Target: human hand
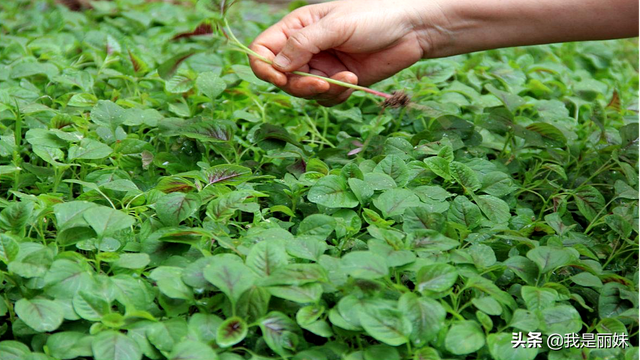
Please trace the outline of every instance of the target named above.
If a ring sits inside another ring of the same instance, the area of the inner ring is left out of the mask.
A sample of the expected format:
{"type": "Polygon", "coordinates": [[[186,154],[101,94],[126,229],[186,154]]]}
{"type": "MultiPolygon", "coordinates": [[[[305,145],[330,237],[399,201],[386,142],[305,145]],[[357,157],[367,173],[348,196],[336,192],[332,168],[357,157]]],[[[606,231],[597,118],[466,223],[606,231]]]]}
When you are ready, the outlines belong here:
{"type": "Polygon", "coordinates": [[[422,58],[427,44],[423,32],[424,14],[430,12],[424,8],[426,4],[435,4],[435,1],[413,0],[350,0],[332,2],[302,7],[289,14],[257,37],[250,47],[254,51],[272,61],[272,65],[251,56],[250,64],[257,77],[274,84],[293,96],[317,100],[321,105],[330,106],[345,101],[353,90],[315,78],[298,76],[289,73],[296,70],[326,77],[345,82],[366,86],[391,76],[422,58]]]}

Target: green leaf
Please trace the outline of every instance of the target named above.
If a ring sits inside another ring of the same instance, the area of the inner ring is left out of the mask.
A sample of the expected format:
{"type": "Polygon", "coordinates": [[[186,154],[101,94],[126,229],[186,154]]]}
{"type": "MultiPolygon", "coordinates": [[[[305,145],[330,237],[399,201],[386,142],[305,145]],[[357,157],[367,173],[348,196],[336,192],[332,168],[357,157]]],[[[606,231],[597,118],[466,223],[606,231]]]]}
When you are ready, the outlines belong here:
{"type": "Polygon", "coordinates": [[[421,291],[425,291],[425,290],[437,292],[445,291],[453,286],[458,278],[458,274],[455,267],[447,264],[438,263],[427,265],[422,267],[418,272],[416,280],[418,289],[421,291]]]}
{"type": "Polygon", "coordinates": [[[25,228],[29,222],[33,212],[34,205],[33,203],[19,202],[11,204],[0,212],[0,229],[11,232],[15,234],[24,234],[25,228]]]}
{"type": "Polygon", "coordinates": [[[180,132],[181,135],[204,142],[219,143],[225,143],[231,141],[233,138],[235,126],[232,122],[225,120],[216,120],[212,121],[191,123],[185,126],[180,132]]]}
{"type": "Polygon", "coordinates": [[[588,221],[592,221],[597,215],[605,206],[605,200],[601,193],[593,186],[587,185],[579,188],[574,194],[575,201],[578,208],[580,212],[588,221]]]}
{"type": "Polygon", "coordinates": [[[59,70],[54,64],[48,63],[28,62],[24,61],[26,62],[21,62],[13,66],[10,77],[14,79],[29,77],[36,75],[44,75],[50,78],[52,78],[59,74],[59,70]]]}
{"type": "Polygon", "coordinates": [[[596,329],[598,333],[623,334],[628,334],[626,327],[620,320],[613,318],[604,318],[596,325],[596,329]]]}
{"type": "Polygon", "coordinates": [[[364,356],[364,360],[401,360],[400,355],[398,351],[395,347],[392,347],[384,345],[374,345],[372,346],[368,346],[365,350],[364,356]]]}
{"type": "Polygon", "coordinates": [[[215,261],[208,265],[203,271],[205,279],[217,287],[228,296],[232,303],[236,303],[243,293],[253,286],[255,281],[255,277],[250,269],[239,260],[233,260],[229,257],[222,257],[218,256],[215,261]]]}
{"type": "Polygon", "coordinates": [[[299,286],[271,286],[267,288],[270,294],[276,297],[299,303],[303,304],[312,303],[317,303],[322,295],[323,291],[322,285],[315,283],[311,283],[299,286]]]}
{"type": "Polygon", "coordinates": [[[236,311],[238,316],[241,316],[248,321],[255,321],[267,314],[271,296],[268,290],[262,287],[255,286],[244,292],[236,305],[236,311]]]}
{"type": "Polygon", "coordinates": [[[528,309],[532,311],[542,310],[551,306],[554,305],[556,300],[558,300],[558,294],[556,290],[548,288],[539,288],[531,286],[523,286],[521,289],[522,297],[528,309]]]}
{"type": "Polygon", "coordinates": [[[295,286],[318,282],[323,282],[327,280],[327,275],[325,270],[317,264],[289,264],[291,265],[284,266],[277,269],[266,279],[261,282],[266,286],[279,285],[297,285],[295,286]]]}
{"type": "Polygon", "coordinates": [[[120,255],[119,259],[113,264],[121,268],[132,269],[143,269],[149,264],[151,260],[148,254],[142,253],[124,253],[120,255]]]}
{"type": "Polygon", "coordinates": [[[435,156],[431,157],[425,159],[424,161],[428,168],[435,174],[440,177],[441,177],[447,181],[451,179],[450,169],[449,167],[449,163],[446,159],[439,157],[435,156]]]}
{"type": "Polygon", "coordinates": [[[483,347],[485,343],[485,337],[479,325],[473,321],[461,321],[453,324],[448,331],[445,340],[445,346],[448,351],[456,355],[462,355],[472,353],[483,347]]]}
{"type": "Polygon", "coordinates": [[[515,114],[517,109],[525,104],[525,102],[522,98],[515,94],[503,91],[498,89],[494,86],[489,84],[485,86],[485,88],[503,102],[507,109],[513,114],[515,114]]]}
{"type": "Polygon", "coordinates": [[[55,167],[61,166],[65,165],[57,161],[64,159],[64,153],[59,149],[51,147],[38,145],[33,145],[32,147],[33,153],[49,164],[55,167]]]}
{"type": "Polygon", "coordinates": [[[449,168],[449,172],[455,181],[463,187],[465,191],[472,192],[479,190],[482,186],[475,172],[470,168],[466,165],[462,163],[454,161],[448,164],[449,168]]]}
{"type": "Polygon", "coordinates": [[[26,132],[25,137],[28,143],[35,146],[38,145],[38,146],[54,148],[62,148],[66,146],[66,142],[62,140],[49,131],[44,129],[31,129],[26,132]]]}
{"type": "Polygon", "coordinates": [[[314,214],[309,216],[308,216],[300,222],[296,235],[299,236],[307,235],[310,236],[316,236],[323,239],[329,236],[334,230],[336,226],[336,220],[332,217],[322,214],[314,214]]]}
{"type": "Polygon", "coordinates": [[[9,262],[8,270],[22,277],[27,278],[41,277],[45,275],[49,267],[53,261],[53,254],[51,249],[43,247],[36,248],[26,252],[22,242],[16,259],[10,263],[9,262]]]}
{"type": "Polygon", "coordinates": [[[71,299],[77,292],[90,290],[93,285],[93,280],[92,273],[82,264],[65,259],[60,259],[53,262],[50,268],[47,272],[44,277],[45,292],[49,295],[57,299],[71,299]]]}
{"type": "Polygon", "coordinates": [[[50,300],[42,299],[34,299],[30,300],[23,298],[15,302],[15,312],[21,320],[25,322],[31,328],[38,332],[50,332],[55,330],[63,323],[63,310],[58,303],[50,300]]]}
{"type": "Polygon", "coordinates": [[[324,311],[324,307],[319,306],[315,305],[310,305],[301,308],[296,314],[296,322],[302,326],[312,324],[320,318],[324,311]]]}
{"type": "Polygon", "coordinates": [[[387,276],[389,273],[388,267],[384,258],[371,252],[365,251],[355,251],[347,254],[342,257],[341,262],[342,270],[351,276],[357,278],[372,280],[387,276]]]}
{"type": "Polygon", "coordinates": [[[380,210],[385,217],[395,216],[404,214],[404,213],[407,208],[419,206],[421,205],[419,198],[412,191],[405,189],[391,189],[385,191],[379,196],[373,200],[373,204],[380,210]]]}
{"type": "Polygon", "coordinates": [[[471,301],[475,307],[489,315],[497,316],[501,315],[503,310],[499,302],[493,298],[489,296],[484,296],[486,297],[476,298],[472,299],[471,301]]]}
{"type": "Polygon", "coordinates": [[[604,217],[604,220],[607,225],[619,235],[623,238],[627,238],[630,236],[633,229],[631,224],[623,217],[617,214],[612,214],[604,217]]]}
{"type": "Polygon", "coordinates": [[[354,194],[360,203],[361,204],[365,205],[374,194],[374,190],[372,186],[368,183],[362,180],[355,178],[349,178],[347,181],[350,189],[354,194]]]}
{"type": "Polygon", "coordinates": [[[69,150],[69,160],[84,159],[101,159],[106,157],[110,155],[113,151],[109,146],[102,143],[98,141],[87,138],[81,140],[80,145],[73,145],[69,150]]]}
{"type": "Polygon", "coordinates": [[[542,316],[544,320],[546,334],[561,333],[561,334],[572,333],[578,333],[582,328],[582,320],[577,310],[573,307],[569,305],[558,305],[558,306],[546,308],[542,310],[542,316]]]}
{"type": "Polygon", "coordinates": [[[504,333],[495,334],[495,333],[488,335],[486,340],[489,351],[495,360],[534,360],[539,351],[538,348],[533,347],[521,346],[515,347],[512,342],[513,337],[512,334],[504,333]]]}
{"type": "Polygon", "coordinates": [[[219,359],[219,358],[215,351],[209,346],[201,342],[189,340],[186,340],[176,345],[173,349],[168,357],[169,360],[215,360],[219,359]]]}
{"type": "Polygon", "coordinates": [[[71,331],[66,331],[62,332],[56,332],[47,338],[46,345],[51,355],[56,358],[65,359],[74,359],[78,357],[90,357],[93,355],[91,345],[93,338],[92,336],[84,333],[71,331]]]}
{"type": "Polygon", "coordinates": [[[157,69],[158,75],[165,80],[170,79],[173,75],[177,71],[180,64],[190,57],[198,53],[194,50],[188,50],[179,53],[175,55],[159,65],[157,69]]]}
{"type": "Polygon", "coordinates": [[[578,259],[574,251],[570,251],[569,249],[561,248],[562,249],[547,247],[549,246],[540,246],[527,252],[526,256],[538,265],[539,271],[543,274],[554,270],[560,267],[565,266],[578,259]]]}
{"type": "Polygon", "coordinates": [[[19,247],[18,243],[11,235],[7,234],[0,234],[0,260],[7,264],[12,261],[15,260],[19,252],[19,247]]]}
{"type": "Polygon", "coordinates": [[[419,207],[407,208],[404,213],[403,231],[407,233],[412,233],[418,230],[427,230],[429,229],[439,231],[443,228],[445,221],[445,217],[441,214],[431,212],[429,206],[421,206],[419,207]]]}
{"type": "Polygon", "coordinates": [[[178,267],[166,266],[159,266],[150,273],[149,277],[154,280],[162,293],[171,298],[187,300],[192,299],[193,295],[191,290],[182,280],[183,269],[178,267]]]}
{"type": "Polygon", "coordinates": [[[161,322],[155,322],[148,327],[146,331],[146,335],[149,340],[158,350],[167,352],[172,350],[175,346],[177,344],[184,340],[188,333],[188,326],[185,320],[179,317],[175,317],[161,322]]]}
{"type": "Polygon", "coordinates": [[[58,229],[62,230],[64,229],[88,226],[88,224],[84,219],[84,214],[88,209],[100,206],[97,204],[85,201],[70,201],[72,202],[60,203],[53,206],[56,222],[58,229]]]}
{"type": "Polygon", "coordinates": [[[194,214],[200,207],[201,203],[200,196],[196,193],[188,193],[174,192],[163,196],[156,202],[155,208],[159,218],[164,223],[169,226],[176,226],[194,214]]]}
{"type": "Polygon", "coordinates": [[[294,240],[286,242],[286,249],[287,253],[297,258],[309,260],[314,261],[318,261],[320,257],[324,254],[328,247],[326,243],[323,239],[319,239],[314,237],[299,237],[294,240]]]}
{"type": "Polygon", "coordinates": [[[514,256],[507,259],[504,263],[507,267],[528,284],[533,284],[538,276],[538,268],[534,262],[524,257],[520,256],[514,256]]]}
{"type": "Polygon", "coordinates": [[[212,314],[195,313],[188,319],[188,327],[190,338],[193,337],[207,344],[215,341],[217,334],[217,329],[223,321],[220,317],[212,314]]]}
{"type": "Polygon", "coordinates": [[[122,212],[105,206],[101,206],[97,207],[92,207],[85,211],[84,210],[83,216],[84,220],[91,226],[100,237],[112,234],[118,231],[128,228],[134,224],[135,220],[133,217],[122,212]]]}
{"type": "Polygon", "coordinates": [[[276,353],[283,357],[292,355],[301,339],[301,333],[295,322],[284,314],[276,311],[269,313],[258,322],[262,333],[262,337],[268,346],[276,353]]]}
{"type": "Polygon", "coordinates": [[[516,188],[511,178],[508,174],[497,171],[493,171],[495,172],[490,172],[482,177],[482,186],[481,191],[487,194],[492,195],[496,197],[502,197],[507,195],[511,193],[516,190],[516,188]]]}
{"type": "Polygon", "coordinates": [[[102,317],[110,312],[110,305],[108,301],[98,294],[86,291],[80,291],[73,296],[73,307],[75,312],[82,318],[91,321],[100,321],[102,317]]]}
{"type": "Polygon", "coordinates": [[[125,120],[125,111],[122,107],[110,101],[99,100],[97,104],[92,110],[90,115],[91,119],[95,124],[104,126],[113,129],[122,124],[125,120]]]}
{"type": "Polygon", "coordinates": [[[288,257],[286,253],[284,243],[281,241],[262,241],[253,246],[246,259],[246,265],[256,272],[258,274],[262,276],[269,276],[272,272],[288,263],[288,257]]]}
{"type": "Polygon", "coordinates": [[[523,309],[516,309],[509,323],[509,326],[520,330],[528,332],[537,330],[539,327],[539,321],[537,316],[533,312],[527,311],[523,309]]]}
{"type": "Polygon", "coordinates": [[[596,276],[590,273],[586,272],[582,272],[571,277],[570,279],[575,283],[581,286],[589,287],[598,288],[602,287],[603,285],[602,281],[596,276]]]}
{"type": "Polygon", "coordinates": [[[196,85],[199,90],[206,96],[210,99],[215,99],[225,90],[226,86],[225,82],[214,72],[204,72],[199,75],[196,81],[196,85]]]}
{"type": "Polygon", "coordinates": [[[359,203],[356,197],[348,188],[344,179],[336,175],[329,175],[322,178],[311,187],[307,196],[309,201],[331,208],[351,208],[356,207],[359,203]]]}
{"type": "Polygon", "coordinates": [[[116,331],[107,330],[95,336],[92,342],[92,349],[95,360],[142,360],[142,353],[137,343],[127,336],[116,331]]]}
{"type": "Polygon", "coordinates": [[[374,169],[374,173],[380,173],[385,174],[392,178],[397,186],[405,186],[409,179],[409,172],[407,166],[400,156],[394,155],[387,155],[384,159],[380,161],[374,169]]]}
{"type": "Polygon", "coordinates": [[[627,290],[624,285],[614,282],[610,282],[605,284],[600,290],[600,295],[598,299],[598,314],[600,318],[616,317],[616,316],[633,307],[638,306],[627,299],[623,299],[623,294],[627,290]]]}
{"type": "Polygon", "coordinates": [[[498,224],[508,222],[511,217],[509,206],[507,203],[500,199],[491,195],[479,195],[481,196],[474,197],[474,199],[479,208],[488,219],[493,222],[498,224]]]}
{"type": "Polygon", "coordinates": [[[563,133],[557,128],[551,124],[539,122],[528,125],[526,128],[529,132],[535,134],[535,137],[525,137],[526,140],[536,146],[547,147],[562,147],[567,144],[567,140],[563,133]]]}
{"type": "Polygon", "coordinates": [[[66,106],[79,107],[91,107],[95,105],[99,101],[95,95],[86,93],[80,93],[72,96],[69,100],[66,106]]]}
{"type": "Polygon", "coordinates": [[[178,74],[175,74],[169,79],[165,83],[165,90],[170,93],[177,94],[184,93],[192,89],[194,84],[192,79],[190,77],[178,74]]]}
{"type": "Polygon", "coordinates": [[[0,342],[0,352],[3,356],[3,360],[23,360],[31,353],[29,347],[20,342],[12,340],[7,340],[0,342]]]}
{"type": "Polygon", "coordinates": [[[372,306],[365,306],[360,321],[362,326],[368,335],[379,341],[391,346],[398,346],[406,343],[411,335],[412,331],[412,324],[400,311],[382,307],[372,306]]]}
{"type": "Polygon", "coordinates": [[[241,166],[229,164],[224,164],[220,165],[217,165],[204,170],[205,179],[204,180],[210,184],[238,185],[250,179],[252,174],[251,169],[241,166]]]}
{"type": "Polygon", "coordinates": [[[481,213],[479,207],[471,202],[469,199],[464,196],[458,196],[453,201],[447,215],[450,222],[451,221],[460,224],[471,230],[475,228],[480,224],[481,218],[481,213]]]}
{"type": "Polygon", "coordinates": [[[246,336],[248,332],[248,326],[242,318],[237,317],[233,317],[224,321],[218,328],[216,337],[216,341],[218,345],[224,348],[229,347],[238,343],[242,341],[246,336]]]}
{"type": "Polygon", "coordinates": [[[410,321],[412,329],[410,339],[415,346],[421,347],[435,339],[437,335],[443,327],[446,314],[445,310],[440,303],[435,300],[425,297],[418,297],[412,293],[406,293],[398,300],[398,310],[410,321]]]}
{"type": "Polygon", "coordinates": [[[384,173],[365,173],[364,176],[364,182],[370,186],[374,191],[392,189],[397,187],[397,185],[392,177],[384,173]]]}
{"type": "Polygon", "coordinates": [[[261,146],[269,149],[274,148],[281,148],[287,143],[291,144],[299,148],[303,148],[303,146],[290,135],[284,128],[270,124],[267,123],[260,125],[259,129],[255,132],[253,141],[260,144],[261,146]]]}

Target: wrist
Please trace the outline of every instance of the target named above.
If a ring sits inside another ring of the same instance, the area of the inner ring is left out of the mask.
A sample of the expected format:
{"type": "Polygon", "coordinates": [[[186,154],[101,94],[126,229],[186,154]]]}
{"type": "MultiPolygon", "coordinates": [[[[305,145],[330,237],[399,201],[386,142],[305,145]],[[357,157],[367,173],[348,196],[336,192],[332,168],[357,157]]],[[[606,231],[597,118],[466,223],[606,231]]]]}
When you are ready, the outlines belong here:
{"type": "Polygon", "coordinates": [[[423,53],[422,58],[427,59],[448,56],[456,54],[455,47],[457,34],[464,23],[457,13],[456,5],[460,1],[417,0],[412,2],[414,3],[414,11],[411,20],[413,28],[423,53]]]}
{"type": "Polygon", "coordinates": [[[631,0],[613,0],[609,1],[587,0],[538,0],[534,1],[510,0],[415,0],[418,14],[415,30],[422,48],[424,58],[442,57],[483,50],[514,46],[521,46],[570,41],[601,40],[637,36],[638,2],[631,0]]]}

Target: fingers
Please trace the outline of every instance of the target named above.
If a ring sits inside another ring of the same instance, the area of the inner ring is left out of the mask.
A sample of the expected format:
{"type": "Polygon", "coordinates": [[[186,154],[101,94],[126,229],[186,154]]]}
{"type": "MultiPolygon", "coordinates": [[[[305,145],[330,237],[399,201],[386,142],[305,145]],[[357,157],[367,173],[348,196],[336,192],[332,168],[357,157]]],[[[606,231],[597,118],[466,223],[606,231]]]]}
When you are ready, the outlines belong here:
{"type": "MultiPolygon", "coordinates": [[[[280,51],[286,42],[286,36],[282,27],[282,21],[270,27],[257,37],[250,46],[250,49],[270,60],[273,61],[276,53],[280,51]]],[[[287,78],[284,73],[277,70],[271,65],[257,58],[250,56],[250,66],[258,78],[270,82],[279,87],[283,87],[287,83],[287,78]]]]}
{"type": "MultiPolygon", "coordinates": [[[[331,84],[329,90],[324,93],[318,94],[315,98],[320,105],[327,106],[333,106],[341,103],[347,100],[354,90],[349,88],[333,84],[331,84]]],[[[351,72],[347,71],[343,71],[338,73],[331,76],[332,79],[353,84],[357,84],[358,80],[357,76],[351,72]]]]}
{"type": "Polygon", "coordinates": [[[316,5],[302,8],[293,12],[271,27],[266,30],[255,39],[249,48],[274,63],[269,64],[255,57],[251,57],[250,65],[257,76],[261,79],[272,83],[292,95],[309,99],[315,99],[327,106],[335,105],[347,99],[351,92],[347,88],[329,83],[320,79],[290,74],[294,71],[307,72],[355,84],[359,81],[356,75],[348,71],[342,62],[336,56],[322,50],[336,47],[343,43],[349,35],[335,26],[330,26],[322,20],[330,8],[329,5],[316,5]]]}
{"type": "MultiPolygon", "coordinates": [[[[249,48],[273,62],[276,54],[280,53],[286,44],[290,34],[294,33],[305,27],[315,23],[326,13],[325,4],[300,8],[284,17],[283,19],[266,30],[257,37],[250,46],[249,48]]],[[[277,68],[256,58],[251,58],[251,66],[256,75],[261,79],[272,83],[277,86],[282,87],[286,84],[287,78],[284,73],[291,70],[285,70],[277,68]]],[[[306,63],[301,63],[296,70],[306,63]]]]}
{"type": "MultiPolygon", "coordinates": [[[[287,85],[282,89],[286,92],[292,95],[308,99],[317,100],[320,105],[327,106],[333,106],[346,101],[353,91],[353,89],[329,83],[320,79],[309,77],[290,75],[287,85]]],[[[332,79],[357,85],[358,79],[356,75],[348,71],[342,71],[332,75],[332,79]]],[[[328,77],[328,74],[316,69],[311,69],[308,73],[328,77]]]]}
{"type": "MultiPolygon", "coordinates": [[[[286,86],[282,87],[284,91],[294,96],[303,98],[312,99],[320,94],[325,93],[330,89],[329,83],[323,80],[311,77],[307,77],[289,74],[288,77],[288,81],[286,86]]],[[[326,77],[327,75],[316,70],[307,71],[316,75],[324,76],[326,77]]]]}
{"type": "Polygon", "coordinates": [[[344,42],[344,34],[334,28],[326,26],[322,19],[316,23],[311,24],[292,33],[288,38],[282,49],[273,60],[273,67],[283,72],[287,72],[294,71],[306,64],[317,54],[324,50],[330,49],[338,46],[344,42]]]}
{"type": "MultiPolygon", "coordinates": [[[[251,68],[258,78],[271,83],[279,87],[285,86],[287,82],[287,78],[285,74],[276,70],[273,66],[253,56],[249,56],[251,68]]],[[[252,44],[251,49],[260,55],[272,61],[276,56],[269,49],[261,45],[252,44]]]]}

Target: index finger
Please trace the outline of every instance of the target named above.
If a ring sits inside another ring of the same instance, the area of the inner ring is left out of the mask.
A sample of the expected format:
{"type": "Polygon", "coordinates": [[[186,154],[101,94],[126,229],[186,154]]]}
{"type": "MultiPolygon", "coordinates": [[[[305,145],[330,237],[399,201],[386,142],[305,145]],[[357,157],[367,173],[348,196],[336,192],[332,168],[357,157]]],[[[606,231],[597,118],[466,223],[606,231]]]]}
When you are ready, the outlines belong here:
{"type": "MultiPolygon", "coordinates": [[[[282,21],[280,21],[263,32],[249,45],[250,49],[272,61],[286,42],[287,38],[284,32],[282,21]]],[[[277,70],[271,65],[253,56],[250,56],[250,66],[258,78],[270,82],[279,87],[285,86],[287,82],[287,78],[285,74],[277,70]]]]}
{"type": "MultiPolygon", "coordinates": [[[[287,15],[278,22],[270,27],[258,36],[250,45],[250,49],[272,61],[275,57],[284,47],[291,33],[319,20],[327,10],[322,5],[313,5],[300,8],[287,15]]],[[[287,85],[287,76],[283,73],[275,69],[272,65],[254,57],[250,57],[250,64],[255,74],[263,80],[270,82],[279,87],[287,85]]]]}

